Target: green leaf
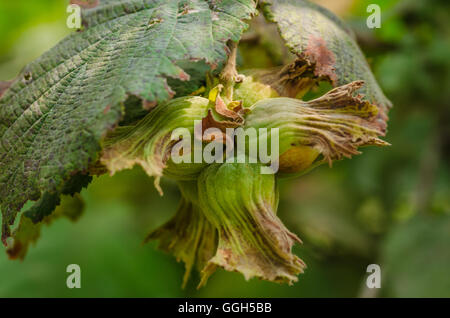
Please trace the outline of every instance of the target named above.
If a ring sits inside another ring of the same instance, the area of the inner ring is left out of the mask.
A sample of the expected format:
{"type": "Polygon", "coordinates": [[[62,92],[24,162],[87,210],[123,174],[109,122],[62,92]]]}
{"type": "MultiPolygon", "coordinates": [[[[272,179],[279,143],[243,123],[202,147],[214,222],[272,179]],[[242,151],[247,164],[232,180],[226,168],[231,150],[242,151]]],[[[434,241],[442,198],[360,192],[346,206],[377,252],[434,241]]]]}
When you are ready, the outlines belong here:
{"type": "Polygon", "coordinates": [[[190,76],[190,81],[184,81],[177,79],[168,78],[168,82],[170,86],[176,93],[175,97],[180,97],[193,94],[198,95],[196,93],[202,86],[206,86],[206,75],[210,68],[206,63],[202,61],[196,62],[187,60],[183,61],[180,61],[177,65],[186,71],[190,76]]]}
{"type": "Polygon", "coordinates": [[[68,195],[72,196],[79,193],[85,187],[92,181],[92,177],[88,175],[82,174],[77,174],[69,179],[64,185],[61,191],[57,193],[51,193],[47,192],[42,195],[39,201],[36,202],[31,208],[24,212],[24,215],[31,219],[33,223],[37,223],[41,222],[44,218],[50,215],[53,211],[61,202],[60,195],[68,195]]]}
{"type": "Polygon", "coordinates": [[[60,200],[58,196],[58,206],[54,212],[50,215],[42,218],[42,223],[37,223],[25,213],[21,215],[19,226],[13,233],[13,244],[7,248],[7,252],[10,259],[19,259],[23,260],[25,257],[28,249],[30,245],[36,243],[40,236],[42,224],[50,225],[54,221],[60,218],[65,217],[74,222],[78,220],[82,213],[84,208],[84,202],[79,194],[72,196],[64,195],[60,200]]]}
{"type": "Polygon", "coordinates": [[[250,19],[255,12],[254,0],[231,1],[195,0],[172,1],[158,0],[103,0],[95,7],[83,12],[84,30],[68,37],[33,63],[29,64],[0,99],[0,201],[3,218],[2,239],[5,243],[17,213],[28,200],[38,200],[46,192],[53,194],[60,192],[66,180],[76,173],[86,171],[90,163],[96,162],[102,137],[118,123],[122,115],[122,104],[129,95],[135,95],[150,103],[163,102],[174,94],[167,83],[167,78],[189,79],[189,75],[175,63],[180,60],[203,60],[212,67],[226,60],[226,44],[228,40],[238,41],[247,24],[242,20],[250,19]]]}
{"type": "Polygon", "coordinates": [[[280,33],[289,48],[298,58],[294,65],[307,75],[319,80],[329,80],[335,87],[359,80],[363,80],[366,84],[361,92],[367,100],[381,108],[379,122],[384,125],[387,118],[386,113],[391,103],[385,96],[376,81],[364,56],[357,44],[351,30],[336,16],[322,7],[305,0],[263,0],[262,5],[264,13],[267,19],[277,23],[280,33]]]}

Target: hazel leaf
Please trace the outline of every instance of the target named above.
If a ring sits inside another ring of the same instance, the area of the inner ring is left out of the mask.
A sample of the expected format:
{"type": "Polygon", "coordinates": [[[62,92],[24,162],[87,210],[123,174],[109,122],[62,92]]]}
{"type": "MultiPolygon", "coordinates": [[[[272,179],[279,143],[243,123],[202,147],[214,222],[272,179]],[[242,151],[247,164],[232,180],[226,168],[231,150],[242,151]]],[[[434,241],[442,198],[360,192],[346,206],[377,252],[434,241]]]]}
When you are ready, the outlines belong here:
{"type": "Polygon", "coordinates": [[[30,245],[35,244],[40,236],[43,223],[44,224],[49,225],[56,220],[64,217],[73,222],[77,221],[81,215],[84,209],[84,202],[79,194],[72,195],[63,195],[60,200],[58,197],[58,205],[52,214],[44,217],[42,219],[39,223],[35,222],[25,212],[21,215],[19,224],[12,234],[13,242],[7,249],[7,253],[10,259],[18,259],[23,260],[25,257],[30,245]]]}
{"type": "Polygon", "coordinates": [[[0,204],[3,218],[2,239],[5,243],[17,213],[28,200],[36,201],[46,192],[53,194],[58,193],[71,175],[88,170],[89,164],[94,163],[100,150],[100,141],[119,121],[122,115],[121,103],[125,101],[128,95],[135,95],[151,104],[163,102],[171,98],[174,93],[167,83],[167,77],[188,81],[189,75],[175,63],[182,60],[203,60],[211,66],[216,66],[226,60],[226,44],[228,40],[237,41],[247,26],[244,20],[250,19],[255,12],[256,3],[252,0],[226,1],[202,0],[101,0],[97,1],[75,1],[80,4],[85,3],[89,9],[83,10],[83,29],[69,36],[52,49],[27,66],[5,92],[0,87],[0,204]]]}
{"type": "MultiPolygon", "coordinates": [[[[268,20],[277,24],[281,35],[291,52],[297,55],[298,60],[280,71],[278,78],[289,84],[295,77],[299,80],[310,79],[309,85],[319,80],[326,80],[332,83],[335,87],[344,85],[354,81],[361,80],[365,81],[366,85],[361,91],[365,99],[376,105],[380,108],[380,121],[386,121],[387,110],[391,107],[391,103],[384,94],[376,81],[364,56],[357,44],[352,31],[337,17],[332,13],[318,5],[306,0],[263,0],[262,5],[264,14],[268,20]]],[[[301,88],[307,88],[307,82],[301,88]]]]}

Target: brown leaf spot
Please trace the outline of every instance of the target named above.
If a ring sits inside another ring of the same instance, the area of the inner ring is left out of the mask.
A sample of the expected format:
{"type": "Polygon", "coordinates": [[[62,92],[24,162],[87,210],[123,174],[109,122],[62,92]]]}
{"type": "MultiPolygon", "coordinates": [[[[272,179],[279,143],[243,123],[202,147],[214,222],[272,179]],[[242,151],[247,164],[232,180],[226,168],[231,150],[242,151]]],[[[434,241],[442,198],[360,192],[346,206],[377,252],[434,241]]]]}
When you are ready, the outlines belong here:
{"type": "Polygon", "coordinates": [[[109,105],[105,107],[103,111],[103,114],[106,115],[111,110],[111,106],[109,105]]]}
{"type": "Polygon", "coordinates": [[[332,51],[328,49],[326,41],[322,38],[311,35],[309,39],[307,48],[301,55],[310,63],[315,65],[314,74],[319,77],[324,76],[328,77],[332,81],[333,85],[337,85],[338,80],[337,76],[335,72],[336,71],[334,66],[336,61],[336,57],[332,51]]]}
{"type": "Polygon", "coordinates": [[[13,81],[9,81],[5,82],[0,82],[0,98],[1,98],[5,91],[11,86],[12,82],[13,81]]]}
{"type": "Polygon", "coordinates": [[[188,81],[190,78],[189,74],[185,73],[182,69],[179,74],[179,79],[183,81],[188,81]]]}
{"type": "Polygon", "coordinates": [[[157,17],[159,18],[154,18],[149,21],[148,26],[149,27],[153,27],[154,25],[162,23],[164,20],[164,19],[157,17]]]}
{"type": "Polygon", "coordinates": [[[142,100],[142,107],[146,110],[150,110],[157,106],[157,102],[153,101],[151,102],[146,100],[142,100]]]}
{"type": "Polygon", "coordinates": [[[14,245],[10,248],[6,250],[9,259],[11,260],[15,260],[20,258],[20,255],[23,255],[24,252],[23,249],[24,248],[20,241],[14,242],[14,245]]]}
{"type": "Polygon", "coordinates": [[[180,6],[178,15],[177,15],[178,17],[193,13],[195,13],[199,12],[199,10],[191,9],[188,4],[183,4],[185,5],[180,6]]]}
{"type": "Polygon", "coordinates": [[[170,87],[167,83],[167,81],[164,81],[164,85],[165,89],[167,92],[169,96],[169,99],[172,99],[175,95],[176,94],[170,87]]]}
{"type": "Polygon", "coordinates": [[[71,0],[69,4],[78,5],[81,7],[86,9],[90,9],[94,8],[98,6],[100,2],[99,0],[71,0]]]}

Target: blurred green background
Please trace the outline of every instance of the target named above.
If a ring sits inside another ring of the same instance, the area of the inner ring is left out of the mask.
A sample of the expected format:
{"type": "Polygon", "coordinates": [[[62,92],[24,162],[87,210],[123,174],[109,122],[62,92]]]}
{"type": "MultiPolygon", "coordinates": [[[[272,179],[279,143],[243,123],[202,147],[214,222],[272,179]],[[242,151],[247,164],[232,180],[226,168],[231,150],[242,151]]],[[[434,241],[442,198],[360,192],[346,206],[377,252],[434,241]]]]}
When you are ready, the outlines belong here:
{"type": "MultiPolygon", "coordinates": [[[[177,207],[179,194],[174,184],[166,180],[161,184],[166,194],[161,199],[155,190],[152,181],[138,168],[120,173],[111,178],[107,176],[96,178],[89,188],[81,193],[87,207],[82,218],[75,223],[62,219],[44,227],[37,245],[31,248],[24,262],[8,260],[3,246],[0,255],[0,297],[292,297],[450,297],[450,23],[450,2],[446,0],[322,0],[316,1],[328,7],[348,22],[354,29],[380,84],[393,103],[386,140],[393,145],[389,148],[364,148],[363,155],[334,164],[332,169],[324,166],[299,179],[282,182],[279,215],[289,229],[302,238],[304,244],[294,250],[309,266],[293,287],[255,280],[246,282],[240,274],[220,270],[212,276],[206,287],[196,291],[195,284],[199,279],[195,275],[185,290],[180,289],[184,266],[155,248],[155,244],[143,245],[142,241],[148,232],[170,219],[177,207]],[[382,289],[367,289],[365,285],[367,264],[380,264],[382,273],[382,289]],[[366,27],[367,6],[372,3],[380,4],[382,11],[382,28],[371,30],[366,27]],[[82,276],[82,288],[71,290],[66,287],[66,267],[70,264],[80,264],[82,276]]],[[[50,48],[71,31],[65,26],[67,1],[57,0],[0,0],[0,81],[14,78],[21,68],[50,48]]],[[[250,66],[263,66],[271,63],[260,50],[257,56],[243,44],[241,54],[243,62],[250,66]]]]}

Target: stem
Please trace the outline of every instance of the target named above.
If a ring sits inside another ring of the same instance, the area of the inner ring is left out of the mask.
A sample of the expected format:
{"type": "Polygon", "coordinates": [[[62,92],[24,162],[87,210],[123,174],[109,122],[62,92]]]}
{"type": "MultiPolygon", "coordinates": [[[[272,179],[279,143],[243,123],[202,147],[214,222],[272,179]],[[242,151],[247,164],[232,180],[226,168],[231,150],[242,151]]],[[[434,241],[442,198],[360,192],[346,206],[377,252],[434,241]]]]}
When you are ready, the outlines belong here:
{"type": "Polygon", "coordinates": [[[229,102],[233,100],[233,88],[235,83],[242,82],[243,78],[243,75],[239,75],[236,69],[236,60],[237,54],[238,42],[229,41],[228,45],[230,52],[226,63],[219,77],[221,82],[224,86],[224,90],[225,96],[229,102]]]}

